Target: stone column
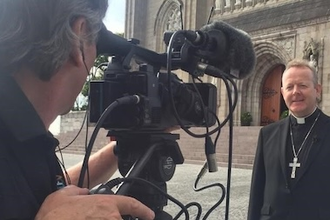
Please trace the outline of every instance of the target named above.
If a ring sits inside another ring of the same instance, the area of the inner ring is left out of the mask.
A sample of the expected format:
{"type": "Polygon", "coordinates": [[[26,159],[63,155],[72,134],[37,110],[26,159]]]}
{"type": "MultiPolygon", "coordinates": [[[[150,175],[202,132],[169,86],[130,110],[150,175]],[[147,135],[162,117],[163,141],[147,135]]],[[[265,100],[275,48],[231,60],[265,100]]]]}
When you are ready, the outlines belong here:
{"type": "Polygon", "coordinates": [[[253,5],[253,1],[251,0],[246,0],[246,3],[245,1],[246,6],[252,6],[253,5]]]}
{"type": "Polygon", "coordinates": [[[231,1],[229,0],[225,0],[225,4],[226,2],[224,9],[225,7],[225,11],[227,11],[227,12],[231,10],[231,1]]]}
{"type": "Polygon", "coordinates": [[[235,7],[235,9],[240,9],[242,5],[242,4],[241,0],[236,0],[235,7]]]}
{"type": "Polygon", "coordinates": [[[218,9],[218,10],[222,8],[220,7],[224,4],[223,1],[225,0],[216,0],[215,5],[216,9],[218,9]]]}

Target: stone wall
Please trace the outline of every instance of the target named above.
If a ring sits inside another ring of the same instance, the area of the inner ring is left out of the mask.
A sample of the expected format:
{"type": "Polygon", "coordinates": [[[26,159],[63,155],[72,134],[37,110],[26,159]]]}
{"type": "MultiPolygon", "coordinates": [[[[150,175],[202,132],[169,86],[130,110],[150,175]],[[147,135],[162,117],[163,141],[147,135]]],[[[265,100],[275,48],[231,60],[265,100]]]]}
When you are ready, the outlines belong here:
{"type": "MultiPolygon", "coordinates": [[[[319,44],[318,53],[318,60],[319,80],[323,87],[320,107],[326,114],[330,114],[330,63],[326,62],[330,54],[328,47],[330,40],[328,36],[330,32],[330,14],[329,10],[330,0],[193,0],[170,0],[166,1],[156,0],[128,0],[129,4],[134,6],[127,9],[125,36],[129,38],[134,37],[141,39],[141,46],[159,52],[164,52],[163,33],[167,26],[166,20],[182,3],[184,29],[198,29],[205,24],[210,11],[211,6],[217,6],[210,20],[219,20],[227,22],[235,27],[243,29],[251,35],[257,55],[257,62],[255,70],[249,77],[237,81],[239,97],[236,109],[234,113],[234,124],[239,125],[240,112],[249,111],[254,118],[252,125],[259,126],[261,119],[262,86],[269,72],[277,65],[284,65],[293,58],[303,58],[305,45],[313,40],[319,44]]],[[[218,116],[222,121],[228,114],[228,101],[226,87],[219,79],[203,79],[204,82],[212,82],[218,86],[218,116]]],[[[178,76],[185,81],[189,81],[189,74],[183,71],[177,71],[178,76]]],[[[180,22],[178,15],[173,22],[180,22]]]]}

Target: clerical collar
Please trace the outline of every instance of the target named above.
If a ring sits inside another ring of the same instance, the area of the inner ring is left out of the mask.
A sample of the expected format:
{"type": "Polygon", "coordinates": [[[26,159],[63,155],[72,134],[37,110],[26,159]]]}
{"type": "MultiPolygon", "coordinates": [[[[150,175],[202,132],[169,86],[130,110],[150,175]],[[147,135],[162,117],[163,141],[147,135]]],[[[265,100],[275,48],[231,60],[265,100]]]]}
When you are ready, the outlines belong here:
{"type": "Polygon", "coordinates": [[[304,117],[298,117],[296,116],[292,113],[290,113],[291,118],[290,116],[292,122],[295,124],[304,124],[314,120],[316,118],[317,114],[318,111],[319,113],[319,109],[316,107],[312,113],[304,117]]]}

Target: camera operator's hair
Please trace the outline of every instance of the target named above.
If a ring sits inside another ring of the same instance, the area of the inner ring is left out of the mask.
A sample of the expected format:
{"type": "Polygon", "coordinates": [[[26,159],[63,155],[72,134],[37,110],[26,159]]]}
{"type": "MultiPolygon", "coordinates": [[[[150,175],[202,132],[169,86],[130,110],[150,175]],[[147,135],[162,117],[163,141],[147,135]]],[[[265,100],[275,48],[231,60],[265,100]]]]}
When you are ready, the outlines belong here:
{"type": "Polygon", "coordinates": [[[288,63],[284,72],[285,72],[289,69],[293,67],[303,68],[307,68],[311,70],[312,74],[314,86],[318,84],[318,75],[315,67],[311,65],[309,61],[302,59],[293,59],[288,63]]]}
{"type": "Polygon", "coordinates": [[[86,19],[89,32],[84,40],[91,42],[95,42],[108,6],[108,0],[0,0],[0,66],[1,74],[10,74],[25,66],[36,72],[39,78],[43,80],[49,80],[52,76],[63,64],[69,57],[73,47],[74,41],[77,37],[72,30],[72,24],[78,18],[82,17],[86,19]]]}

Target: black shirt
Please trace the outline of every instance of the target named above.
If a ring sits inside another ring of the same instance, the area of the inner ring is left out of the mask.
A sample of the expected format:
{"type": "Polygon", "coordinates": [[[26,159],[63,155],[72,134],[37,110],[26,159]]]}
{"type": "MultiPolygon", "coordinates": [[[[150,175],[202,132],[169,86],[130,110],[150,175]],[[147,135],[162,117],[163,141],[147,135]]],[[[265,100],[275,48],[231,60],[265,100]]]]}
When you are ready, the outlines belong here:
{"type": "MultiPolygon", "coordinates": [[[[296,178],[292,179],[290,176],[293,168],[287,169],[287,175],[291,186],[295,184],[297,179],[301,174],[304,166],[308,158],[309,153],[315,141],[316,132],[318,125],[316,121],[315,125],[308,136],[309,131],[313,125],[314,121],[318,118],[321,111],[317,108],[311,115],[305,118],[305,123],[299,124],[294,116],[290,115],[290,129],[292,129],[295,151],[298,155],[298,163],[300,163],[300,167],[296,169],[296,178]],[[304,140],[307,135],[308,135],[305,142],[302,147],[304,140]],[[300,153],[299,151],[300,148],[300,153]]],[[[293,162],[294,154],[292,148],[292,144],[290,135],[289,133],[287,143],[287,157],[286,159],[288,164],[293,162]]]]}
{"type": "Polygon", "coordinates": [[[65,185],[63,174],[55,153],[55,149],[59,142],[47,131],[41,120],[33,107],[19,87],[11,77],[0,74],[0,98],[1,102],[0,111],[0,205],[0,219],[33,219],[45,198],[50,194],[65,185]]]}

